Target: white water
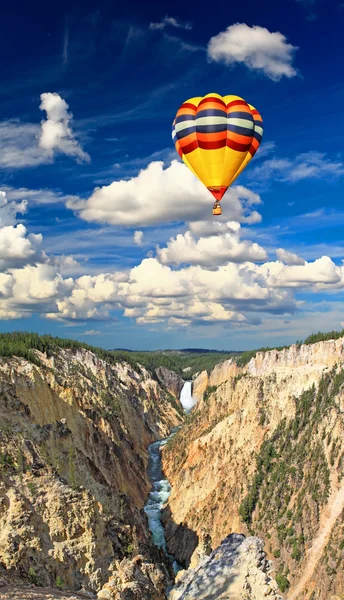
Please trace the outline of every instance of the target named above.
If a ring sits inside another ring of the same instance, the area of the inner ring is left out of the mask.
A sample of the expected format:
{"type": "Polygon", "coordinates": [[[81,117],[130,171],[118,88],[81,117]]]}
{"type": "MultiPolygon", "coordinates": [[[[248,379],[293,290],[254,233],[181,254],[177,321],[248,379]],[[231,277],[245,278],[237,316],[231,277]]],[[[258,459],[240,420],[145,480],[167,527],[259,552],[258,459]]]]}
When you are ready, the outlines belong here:
{"type": "Polygon", "coordinates": [[[161,521],[162,508],[166,504],[171,492],[171,486],[168,481],[164,476],[162,470],[160,448],[166,444],[175,434],[179,427],[172,429],[169,437],[165,439],[152,443],[148,448],[149,454],[148,473],[152,484],[152,488],[144,507],[144,511],[148,518],[149,528],[152,534],[153,541],[156,546],[162,549],[165,553],[170,558],[173,565],[174,572],[176,573],[182,568],[168,552],[165,537],[164,528],[161,521]]]}
{"type": "Polygon", "coordinates": [[[197,401],[196,399],[192,397],[192,381],[186,381],[181,391],[180,397],[180,401],[185,411],[187,412],[192,409],[195,405],[197,401]]]}
{"type": "MultiPolygon", "coordinates": [[[[164,528],[161,521],[162,508],[166,504],[171,492],[171,486],[169,482],[165,477],[162,470],[161,459],[161,447],[165,445],[175,434],[179,427],[172,429],[168,438],[152,443],[148,449],[149,454],[148,473],[150,480],[152,484],[152,488],[145,505],[144,510],[148,518],[149,528],[152,534],[153,541],[155,545],[163,550],[173,563],[173,567],[176,574],[182,568],[173,558],[168,552],[165,537],[164,528]]],[[[192,396],[192,381],[186,381],[181,391],[180,400],[185,412],[189,412],[195,405],[196,401],[192,396]]]]}

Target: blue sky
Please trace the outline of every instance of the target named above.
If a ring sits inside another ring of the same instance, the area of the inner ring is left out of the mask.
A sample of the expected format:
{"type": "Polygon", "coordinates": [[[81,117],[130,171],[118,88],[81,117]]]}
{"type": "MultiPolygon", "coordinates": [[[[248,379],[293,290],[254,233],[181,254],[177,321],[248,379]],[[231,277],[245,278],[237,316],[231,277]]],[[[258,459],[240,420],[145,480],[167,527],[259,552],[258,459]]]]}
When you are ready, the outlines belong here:
{"type": "Polygon", "coordinates": [[[0,330],[26,329],[80,339],[99,346],[138,349],[197,347],[240,349],[294,342],[314,331],[343,327],[344,249],[344,161],[342,145],[344,134],[343,105],[344,5],[341,1],[305,0],[282,0],[278,2],[220,4],[205,14],[199,3],[163,2],[116,3],[111,2],[7,3],[2,12],[0,116],[0,330]],[[264,119],[264,138],[256,156],[223,199],[223,214],[219,221],[213,221],[211,196],[179,160],[171,139],[171,123],[183,100],[208,93],[237,94],[258,108],[264,119]]]}

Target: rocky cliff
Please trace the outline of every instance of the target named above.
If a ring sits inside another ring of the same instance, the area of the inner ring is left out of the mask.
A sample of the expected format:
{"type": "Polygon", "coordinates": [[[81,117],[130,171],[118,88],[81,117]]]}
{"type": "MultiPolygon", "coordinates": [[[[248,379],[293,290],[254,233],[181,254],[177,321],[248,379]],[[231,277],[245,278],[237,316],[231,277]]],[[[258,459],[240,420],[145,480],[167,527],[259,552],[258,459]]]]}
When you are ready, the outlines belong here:
{"type": "Polygon", "coordinates": [[[163,456],[164,468],[173,488],[164,517],[169,550],[186,566],[195,561],[197,546],[207,534],[214,550],[226,534],[239,531],[257,535],[264,539],[269,557],[274,560],[276,580],[282,593],[292,600],[328,600],[344,592],[343,562],[344,548],[344,387],[344,338],[307,345],[295,345],[283,350],[260,353],[241,369],[232,359],[216,366],[209,376],[205,371],[194,381],[193,395],[199,398],[198,405],[188,419],[188,423],[165,448],[163,456]]]}
{"type": "Polygon", "coordinates": [[[147,370],[139,365],[133,367],[124,362],[111,364],[87,350],[59,350],[49,357],[35,350],[36,365],[22,358],[0,358],[0,577],[11,584],[28,582],[37,585],[98,592],[103,589],[103,598],[132,598],[158,600],[165,598],[164,586],[171,581],[162,555],[152,546],[143,507],[150,485],[146,472],[148,458],[147,447],[152,441],[166,436],[170,428],[182,422],[181,407],[147,370]]]}
{"type": "Polygon", "coordinates": [[[174,397],[179,399],[181,391],[184,385],[184,380],[176,374],[176,373],[165,367],[160,366],[154,370],[156,374],[160,383],[166,388],[168,392],[172,394],[174,397]]]}
{"type": "Polygon", "coordinates": [[[189,569],[185,574],[181,576],[169,595],[169,600],[249,600],[265,600],[268,596],[269,600],[283,600],[278,593],[278,587],[275,581],[270,577],[271,566],[263,549],[263,543],[259,538],[251,537],[245,539],[244,535],[231,534],[208,556],[201,559],[195,569],[189,569]]]}

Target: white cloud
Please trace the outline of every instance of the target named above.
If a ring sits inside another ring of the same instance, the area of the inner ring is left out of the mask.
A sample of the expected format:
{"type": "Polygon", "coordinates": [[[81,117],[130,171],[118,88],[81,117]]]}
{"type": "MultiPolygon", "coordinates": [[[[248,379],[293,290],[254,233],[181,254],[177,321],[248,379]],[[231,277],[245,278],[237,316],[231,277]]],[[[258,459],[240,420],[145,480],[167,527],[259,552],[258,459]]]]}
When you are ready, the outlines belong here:
{"type": "Polygon", "coordinates": [[[189,229],[191,233],[199,237],[209,237],[215,235],[221,235],[230,231],[235,232],[240,226],[239,222],[234,221],[222,222],[209,220],[207,221],[196,221],[189,223],[189,229]]]}
{"type": "Polygon", "coordinates": [[[258,26],[249,27],[246,23],[238,23],[229,26],[226,30],[211,38],[208,44],[208,55],[210,59],[219,62],[223,62],[229,65],[237,63],[245,64],[249,69],[263,72],[269,78],[276,81],[285,76],[289,78],[293,77],[298,73],[292,65],[294,53],[298,48],[288,43],[285,36],[278,32],[271,32],[266,28],[258,26]]]}
{"type": "Polygon", "coordinates": [[[23,123],[18,120],[9,120],[0,122],[0,167],[16,169],[51,163],[56,151],[88,162],[90,158],[88,154],[84,152],[75,138],[70,125],[72,116],[68,111],[68,105],[57,93],[42,93],[40,109],[47,111],[47,119],[41,122],[41,128],[38,124],[30,123],[23,123]]]}
{"type": "Polygon", "coordinates": [[[46,152],[49,157],[53,156],[54,152],[60,152],[76,158],[77,160],[89,162],[91,157],[83,151],[76,139],[70,125],[72,118],[72,114],[68,112],[68,104],[58,93],[41,93],[41,100],[40,109],[46,111],[47,115],[47,119],[41,122],[41,133],[39,141],[39,146],[46,152]]]}
{"type": "Polygon", "coordinates": [[[305,264],[305,260],[300,257],[296,254],[288,251],[282,248],[278,248],[276,251],[276,254],[279,260],[288,265],[303,265],[305,264]]]}
{"type": "Polygon", "coordinates": [[[100,335],[102,332],[100,330],[96,330],[92,329],[84,332],[79,333],[79,335],[92,336],[96,335],[100,335]]]}
{"type": "MultiPolygon", "coordinates": [[[[160,323],[166,328],[177,328],[195,325],[229,324],[234,327],[251,327],[260,322],[260,315],[290,315],[304,305],[294,297],[296,291],[344,290],[344,266],[338,266],[326,255],[312,262],[306,262],[296,255],[281,248],[276,251],[279,260],[256,265],[256,261],[266,261],[266,252],[262,246],[240,238],[241,231],[239,221],[201,221],[198,216],[190,225],[190,231],[171,238],[164,248],[157,248],[157,256],[145,259],[130,270],[106,273],[74,275],[79,266],[71,256],[48,256],[41,250],[42,236],[29,234],[23,224],[16,224],[16,213],[25,211],[26,205],[0,194],[0,198],[7,224],[0,228],[0,289],[1,303],[0,318],[7,319],[25,316],[38,312],[48,318],[62,321],[111,320],[113,311],[121,311],[124,316],[140,325],[160,323]]],[[[244,221],[253,204],[259,203],[259,197],[242,188],[237,187],[233,197],[229,196],[231,211],[244,221]]],[[[141,186],[134,185],[134,191],[149,199],[149,185],[146,189],[141,180],[141,186]]],[[[183,169],[168,175],[175,182],[186,173],[183,169]]],[[[140,219],[144,217],[146,208],[142,200],[140,219]]],[[[138,241],[142,240],[140,229],[135,232],[138,241]]],[[[157,173],[161,175],[164,171],[159,163],[157,173]]],[[[166,181],[162,181],[162,189],[166,191],[166,181]]]]}
{"type": "Polygon", "coordinates": [[[50,158],[43,149],[39,147],[37,141],[40,131],[39,125],[28,123],[22,123],[17,120],[9,120],[0,123],[0,166],[4,168],[17,168],[32,167],[51,162],[50,158]]]}
{"type": "Polygon", "coordinates": [[[343,289],[344,285],[344,266],[338,267],[328,256],[324,256],[312,262],[306,262],[302,265],[298,265],[286,266],[279,262],[275,263],[267,263],[258,267],[258,269],[263,274],[268,286],[282,288],[311,288],[314,290],[333,289],[343,289]]]}
{"type": "Polygon", "coordinates": [[[137,231],[134,232],[133,239],[135,244],[139,246],[142,246],[143,244],[143,237],[144,235],[142,231],[137,230],[137,231]]]}
{"type": "Polygon", "coordinates": [[[19,203],[12,201],[8,196],[5,191],[0,191],[0,228],[3,227],[13,225],[16,223],[16,215],[19,213],[24,214],[27,209],[27,204],[26,200],[23,200],[19,203]]]}
{"type": "MultiPolygon", "coordinates": [[[[162,161],[152,162],[135,177],[129,180],[116,181],[108,185],[96,189],[87,200],[77,199],[68,200],[66,204],[70,209],[78,211],[81,218],[87,221],[134,227],[144,227],[160,223],[188,221],[189,222],[202,220],[208,217],[212,218],[212,210],[213,198],[209,192],[184,164],[174,160],[166,169],[162,161]]],[[[227,191],[222,202],[224,218],[240,222],[255,223],[260,221],[261,217],[251,206],[261,203],[260,196],[241,186],[237,186],[227,191]]]]}
{"type": "Polygon", "coordinates": [[[27,205],[27,200],[30,204],[35,204],[39,205],[50,204],[65,203],[67,199],[71,199],[73,197],[69,195],[67,196],[58,191],[47,189],[42,189],[14,188],[13,187],[4,185],[2,188],[6,194],[7,198],[10,200],[23,200],[23,204],[27,205]]]}
{"type": "Polygon", "coordinates": [[[171,26],[175,28],[190,30],[192,29],[192,25],[189,23],[185,23],[179,22],[176,18],[167,16],[165,16],[163,20],[155,23],[153,22],[150,23],[149,26],[150,29],[158,29],[160,30],[165,29],[166,26],[171,26]]]}
{"type": "Polygon", "coordinates": [[[267,180],[274,179],[280,181],[293,183],[305,179],[314,178],[337,177],[344,175],[344,163],[338,160],[335,161],[327,158],[325,153],[310,151],[311,152],[299,154],[295,159],[274,158],[264,161],[264,163],[252,169],[249,176],[254,180],[267,180]]]}
{"type": "Polygon", "coordinates": [[[166,247],[161,249],[157,246],[157,257],[162,264],[166,264],[179,265],[184,263],[188,264],[205,266],[213,268],[226,263],[230,261],[239,263],[247,261],[264,261],[267,257],[267,253],[262,247],[255,243],[240,240],[240,224],[234,223],[231,230],[227,229],[227,232],[221,234],[206,237],[202,237],[197,240],[193,236],[189,230],[184,234],[178,234],[175,238],[171,238],[166,247]]]}
{"type": "Polygon", "coordinates": [[[38,260],[38,247],[42,241],[42,234],[29,234],[27,237],[27,230],[23,224],[19,224],[16,226],[5,226],[0,229],[0,269],[4,270],[22,263],[26,264],[30,260],[38,260]]]}

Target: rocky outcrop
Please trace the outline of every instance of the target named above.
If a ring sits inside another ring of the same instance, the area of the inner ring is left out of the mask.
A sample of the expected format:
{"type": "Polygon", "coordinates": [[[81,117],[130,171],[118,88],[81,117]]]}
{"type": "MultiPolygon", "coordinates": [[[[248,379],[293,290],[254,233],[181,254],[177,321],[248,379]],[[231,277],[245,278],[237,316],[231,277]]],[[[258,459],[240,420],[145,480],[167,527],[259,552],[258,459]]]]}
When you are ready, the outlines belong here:
{"type": "Polygon", "coordinates": [[[174,372],[162,366],[155,369],[155,372],[159,380],[160,384],[164,386],[167,390],[170,393],[179,400],[180,394],[184,384],[184,380],[180,377],[174,372]]]}
{"type": "Polygon", "coordinates": [[[281,592],[298,590],[293,600],[301,598],[328,600],[330,595],[344,593],[343,564],[343,544],[339,541],[344,534],[343,521],[342,490],[344,486],[344,338],[302,346],[296,345],[281,351],[260,352],[242,369],[231,359],[214,368],[209,377],[204,373],[195,380],[193,394],[200,398],[187,424],[163,450],[163,468],[173,487],[166,512],[168,547],[174,549],[177,560],[187,565],[201,540],[202,529],[210,536],[213,550],[225,535],[235,531],[253,532],[265,539],[267,553],[274,561],[281,592]],[[307,578],[303,580],[301,591],[297,586],[306,571],[307,578]]]}
{"type": "Polygon", "coordinates": [[[138,555],[131,560],[125,559],[116,564],[116,575],[112,578],[108,582],[97,595],[98,599],[107,600],[159,600],[165,596],[166,580],[166,575],[152,561],[148,561],[142,556],[138,555]]]}
{"type": "Polygon", "coordinates": [[[33,584],[29,586],[6,585],[1,588],[1,580],[0,583],[0,600],[90,600],[90,598],[95,598],[95,596],[89,592],[83,593],[63,592],[53,588],[46,588],[38,587],[33,584]]]}
{"type": "Polygon", "coordinates": [[[121,563],[137,555],[143,556],[141,565],[151,564],[156,577],[169,582],[163,557],[152,545],[143,507],[150,485],[147,473],[148,445],[155,440],[166,436],[171,428],[182,422],[181,409],[145,368],[121,362],[112,365],[86,349],[58,351],[49,357],[36,351],[40,366],[19,358],[0,359],[0,566],[9,581],[78,590],[82,587],[97,593],[108,580],[115,577],[121,563]]]}
{"type": "Polygon", "coordinates": [[[216,550],[208,557],[203,558],[195,569],[190,569],[180,577],[168,596],[169,600],[266,600],[283,600],[278,592],[278,587],[276,583],[270,576],[271,566],[263,549],[263,541],[256,537],[245,538],[243,535],[233,534],[226,538],[216,550]]]}

